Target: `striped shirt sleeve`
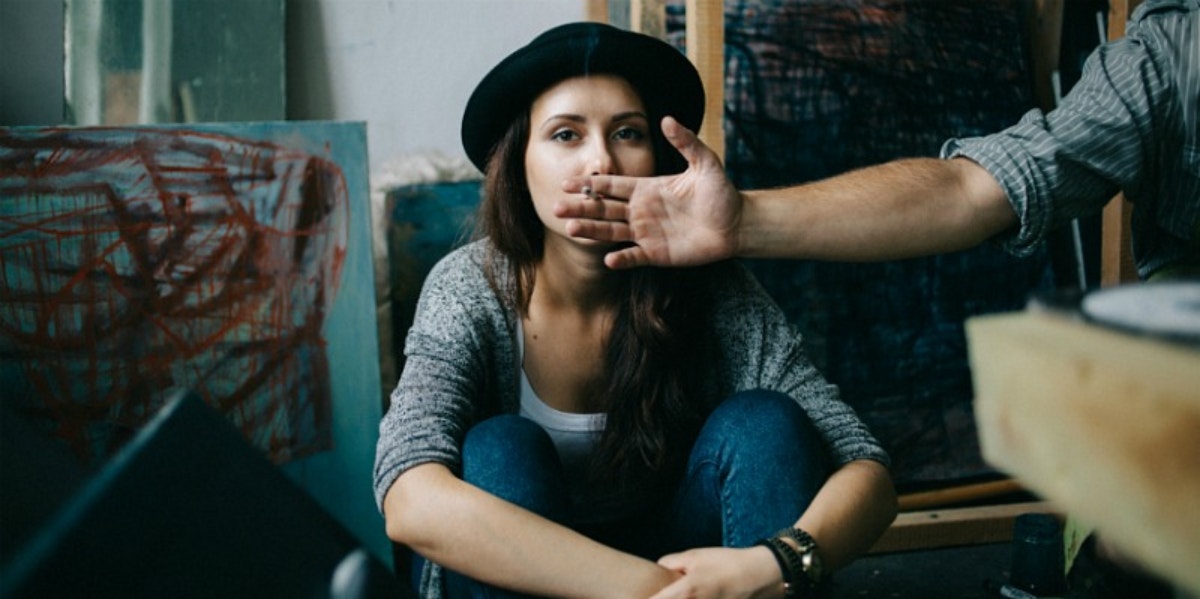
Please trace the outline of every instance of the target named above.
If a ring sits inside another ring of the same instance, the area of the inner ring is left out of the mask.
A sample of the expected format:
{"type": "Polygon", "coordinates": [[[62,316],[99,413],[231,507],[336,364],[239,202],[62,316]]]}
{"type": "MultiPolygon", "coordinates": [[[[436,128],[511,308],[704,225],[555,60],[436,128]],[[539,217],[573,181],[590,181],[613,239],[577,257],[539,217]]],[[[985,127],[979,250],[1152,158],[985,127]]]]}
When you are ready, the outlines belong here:
{"type": "Polygon", "coordinates": [[[1126,37],[1102,46],[1088,58],[1080,81],[1055,110],[1045,114],[1035,108],[1015,125],[992,136],[949,140],[941,151],[944,158],[964,156],[986,168],[1003,187],[1020,221],[1020,229],[997,240],[1009,251],[1020,256],[1032,252],[1050,230],[1070,220],[1098,212],[1117,192],[1123,190],[1135,209],[1134,239],[1139,272],[1144,275],[1195,250],[1196,227],[1200,216],[1200,124],[1197,119],[1200,108],[1200,3],[1195,0],[1150,0],[1138,8],[1126,37]]]}

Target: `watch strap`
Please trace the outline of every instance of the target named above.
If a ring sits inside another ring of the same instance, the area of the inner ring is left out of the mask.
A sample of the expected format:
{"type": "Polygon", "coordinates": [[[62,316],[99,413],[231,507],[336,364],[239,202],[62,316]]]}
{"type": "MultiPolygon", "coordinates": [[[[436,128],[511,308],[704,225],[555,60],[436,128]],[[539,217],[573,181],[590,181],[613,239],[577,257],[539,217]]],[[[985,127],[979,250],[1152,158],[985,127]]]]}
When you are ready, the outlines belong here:
{"type": "Polygon", "coordinates": [[[803,571],[803,560],[798,552],[778,536],[761,539],[755,544],[767,547],[771,552],[778,564],[782,573],[785,595],[789,597],[806,597],[805,591],[811,589],[811,585],[803,571]]]}
{"type": "Polygon", "coordinates": [[[791,527],[786,527],[777,532],[775,536],[780,537],[786,537],[791,539],[797,543],[798,547],[802,550],[807,550],[808,547],[816,548],[817,544],[814,538],[808,533],[802,529],[791,527]]]}
{"type": "Polygon", "coordinates": [[[797,554],[801,561],[798,578],[803,578],[795,582],[802,585],[806,585],[811,588],[817,588],[823,581],[823,569],[818,545],[815,539],[808,533],[802,529],[794,527],[785,527],[775,534],[775,538],[788,538],[795,542],[798,549],[797,554]]]}

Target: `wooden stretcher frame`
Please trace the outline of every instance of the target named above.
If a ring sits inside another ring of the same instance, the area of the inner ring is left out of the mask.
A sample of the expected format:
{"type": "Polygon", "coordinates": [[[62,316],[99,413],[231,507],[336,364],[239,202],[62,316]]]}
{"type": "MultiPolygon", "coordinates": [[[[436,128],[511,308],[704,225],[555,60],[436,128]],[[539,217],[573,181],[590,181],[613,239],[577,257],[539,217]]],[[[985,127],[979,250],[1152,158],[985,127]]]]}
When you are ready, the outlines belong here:
{"type": "MultiPolygon", "coordinates": [[[[1133,260],[1130,233],[1131,204],[1125,199],[1123,194],[1118,194],[1104,209],[1101,224],[1101,286],[1111,286],[1138,280],[1133,260]]],[[[1109,0],[1109,9],[1107,35],[1109,40],[1116,40],[1124,35],[1129,16],[1142,0],[1109,0]]]]}

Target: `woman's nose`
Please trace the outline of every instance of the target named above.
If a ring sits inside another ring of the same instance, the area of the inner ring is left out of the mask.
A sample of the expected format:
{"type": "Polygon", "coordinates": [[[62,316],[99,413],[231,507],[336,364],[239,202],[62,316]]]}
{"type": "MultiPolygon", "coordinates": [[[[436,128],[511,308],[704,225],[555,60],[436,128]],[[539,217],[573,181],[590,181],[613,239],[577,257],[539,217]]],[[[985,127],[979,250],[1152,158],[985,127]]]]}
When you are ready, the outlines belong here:
{"type": "Polygon", "coordinates": [[[606,143],[596,143],[593,148],[589,166],[590,174],[594,175],[607,174],[612,174],[614,163],[612,155],[606,143]]]}

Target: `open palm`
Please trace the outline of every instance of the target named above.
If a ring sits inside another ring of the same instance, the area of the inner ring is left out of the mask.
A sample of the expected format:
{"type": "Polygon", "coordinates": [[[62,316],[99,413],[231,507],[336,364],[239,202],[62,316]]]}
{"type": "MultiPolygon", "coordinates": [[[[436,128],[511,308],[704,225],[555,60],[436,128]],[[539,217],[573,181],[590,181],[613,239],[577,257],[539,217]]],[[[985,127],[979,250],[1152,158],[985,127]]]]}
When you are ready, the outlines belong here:
{"type": "Polygon", "coordinates": [[[615,250],[606,256],[606,264],[612,268],[628,268],[647,265],[684,266],[708,263],[734,256],[738,245],[737,233],[742,204],[741,197],[727,177],[719,158],[689,130],[670,117],[665,117],[662,124],[664,134],[687,160],[688,168],[681,174],[648,178],[599,175],[570,181],[563,188],[569,191],[582,191],[589,186],[599,198],[560,203],[556,211],[559,216],[572,219],[566,229],[573,236],[614,242],[633,242],[631,246],[615,250]]]}

